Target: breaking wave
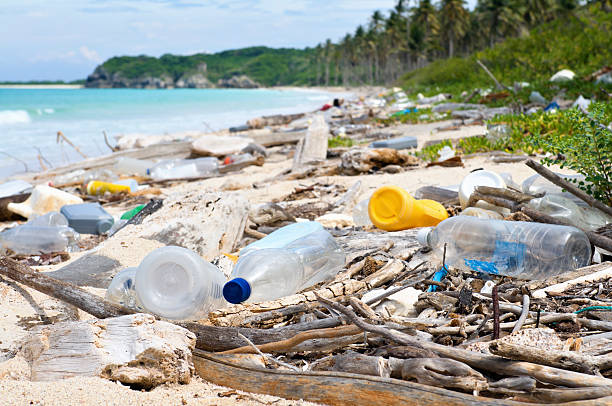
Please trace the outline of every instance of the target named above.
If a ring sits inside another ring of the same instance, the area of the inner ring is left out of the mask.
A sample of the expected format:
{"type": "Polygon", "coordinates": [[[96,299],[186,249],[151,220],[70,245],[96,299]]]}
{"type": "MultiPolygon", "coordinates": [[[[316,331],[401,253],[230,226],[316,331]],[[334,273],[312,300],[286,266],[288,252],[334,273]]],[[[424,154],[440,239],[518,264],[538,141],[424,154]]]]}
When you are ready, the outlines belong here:
{"type": "Polygon", "coordinates": [[[0,110],[0,125],[15,124],[26,124],[31,122],[31,119],[27,111],[23,110],[0,110]]]}

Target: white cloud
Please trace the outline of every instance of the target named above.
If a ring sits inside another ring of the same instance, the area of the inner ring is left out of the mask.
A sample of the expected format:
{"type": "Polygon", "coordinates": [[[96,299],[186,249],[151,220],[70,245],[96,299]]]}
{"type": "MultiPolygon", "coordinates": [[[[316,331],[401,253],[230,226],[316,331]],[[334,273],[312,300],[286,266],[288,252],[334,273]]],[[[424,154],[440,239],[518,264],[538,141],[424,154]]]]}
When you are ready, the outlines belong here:
{"type": "Polygon", "coordinates": [[[103,60],[98,53],[94,50],[92,50],[85,46],[81,46],[79,49],[80,55],[86,59],[86,60],[98,63],[102,62],[103,60]]]}

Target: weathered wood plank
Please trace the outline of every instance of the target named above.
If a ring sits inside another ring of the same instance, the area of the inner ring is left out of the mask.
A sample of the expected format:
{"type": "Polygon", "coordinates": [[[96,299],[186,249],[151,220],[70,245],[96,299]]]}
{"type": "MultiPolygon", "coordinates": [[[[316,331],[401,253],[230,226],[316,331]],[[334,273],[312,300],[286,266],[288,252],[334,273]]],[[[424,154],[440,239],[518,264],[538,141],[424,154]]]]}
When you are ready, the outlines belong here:
{"type": "Polygon", "coordinates": [[[194,354],[194,365],[198,374],[206,381],[240,390],[278,396],[289,399],[301,399],[331,405],[374,405],[387,406],[392,404],[411,405],[423,405],[456,406],[469,404],[479,406],[492,405],[516,405],[520,403],[496,399],[488,399],[396,379],[368,376],[338,372],[305,372],[299,373],[287,371],[251,368],[230,363],[227,358],[219,359],[216,355],[196,350],[194,354]]]}

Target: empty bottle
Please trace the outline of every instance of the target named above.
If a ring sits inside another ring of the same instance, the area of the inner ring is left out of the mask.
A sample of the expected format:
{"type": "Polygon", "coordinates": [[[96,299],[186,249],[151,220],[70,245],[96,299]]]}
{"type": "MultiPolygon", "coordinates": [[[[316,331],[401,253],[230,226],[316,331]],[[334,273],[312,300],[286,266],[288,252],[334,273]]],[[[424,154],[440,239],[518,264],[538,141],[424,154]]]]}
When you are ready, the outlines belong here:
{"type": "Polygon", "coordinates": [[[589,206],[579,206],[573,200],[558,194],[548,194],[543,197],[530,200],[527,205],[533,209],[558,219],[567,221],[572,225],[587,231],[593,231],[608,224],[612,223],[612,217],[596,209],[589,206]]]}
{"type": "Polygon", "coordinates": [[[353,217],[353,221],[356,226],[368,226],[372,225],[372,221],[370,219],[368,211],[368,207],[370,199],[369,198],[361,201],[354,207],[352,213],[353,217]]]}
{"type": "Polygon", "coordinates": [[[444,219],[448,218],[448,214],[445,208],[438,202],[431,200],[416,200],[402,188],[395,186],[384,186],[375,191],[369,201],[368,210],[370,219],[375,226],[386,231],[395,231],[418,227],[434,226],[444,219]]]}
{"type": "Polygon", "coordinates": [[[78,184],[86,184],[93,180],[97,180],[111,182],[117,179],[117,177],[114,173],[107,169],[95,169],[86,171],[82,169],[74,171],[67,174],[59,176],[53,179],[51,185],[57,187],[78,184]]]}
{"type": "MultiPolygon", "coordinates": [[[[571,200],[579,206],[588,206],[587,203],[570,193],[565,191],[560,187],[552,183],[540,175],[536,174],[524,180],[522,184],[522,189],[524,193],[533,194],[544,193],[548,196],[553,195],[559,195],[571,200]]],[[[557,173],[557,175],[571,182],[576,181],[584,181],[584,175],[568,175],[557,173]]]]}
{"type": "Polygon", "coordinates": [[[220,269],[202,259],[199,255],[192,251],[181,247],[170,246],[160,248],[150,253],[144,258],[135,274],[135,289],[137,299],[147,311],[169,319],[180,320],[196,320],[204,317],[211,311],[222,307],[225,303],[222,292],[223,284],[226,279],[220,269]]]}
{"type": "Polygon", "coordinates": [[[87,185],[87,193],[90,195],[103,195],[108,192],[112,194],[121,193],[129,193],[132,191],[130,185],[114,183],[105,182],[97,180],[91,180],[87,185]]]}
{"type": "Polygon", "coordinates": [[[104,234],[110,230],[114,223],[114,218],[101,207],[99,203],[82,203],[84,204],[72,205],[67,205],[61,208],[61,212],[68,221],[70,226],[78,232],[82,234],[104,234]]]}
{"type": "Polygon", "coordinates": [[[297,223],[274,232],[256,243],[261,243],[255,248],[246,247],[242,252],[239,259],[230,277],[233,278],[223,286],[224,297],[229,303],[257,302],[275,299],[292,294],[333,277],[345,266],[345,255],[343,251],[331,235],[319,225],[315,225],[307,223],[297,223]],[[313,231],[305,234],[309,229],[313,231]]]}
{"type": "Polygon", "coordinates": [[[147,170],[155,165],[152,161],[136,159],[127,157],[119,157],[117,160],[113,169],[116,173],[124,175],[132,175],[147,176],[147,170]]]}
{"type": "Polygon", "coordinates": [[[66,251],[71,252],[78,249],[79,234],[70,227],[60,226],[33,226],[25,224],[0,233],[0,245],[4,249],[9,249],[18,254],[30,255],[43,254],[66,251]]]}
{"type": "Polygon", "coordinates": [[[510,276],[525,279],[543,279],[588,265],[591,257],[591,249],[589,240],[583,232],[573,227],[537,223],[496,220],[486,220],[468,216],[458,216],[445,220],[433,229],[421,229],[417,237],[422,244],[434,249],[436,254],[441,258],[444,247],[446,243],[446,264],[461,269],[510,276]]]}
{"type": "Polygon", "coordinates": [[[83,203],[83,199],[58,189],[43,185],[39,185],[34,188],[29,198],[22,203],[9,203],[7,206],[8,210],[27,218],[48,213],[52,211],[59,211],[61,207],[67,204],[76,204],[83,203]]]}
{"type": "Polygon", "coordinates": [[[139,301],[135,289],[135,278],[138,267],[132,267],[124,269],[115,275],[106,291],[105,298],[108,301],[114,304],[134,310],[138,312],[146,311],[139,301]]]}
{"type": "Polygon", "coordinates": [[[233,154],[229,155],[224,159],[223,164],[226,165],[233,164],[237,164],[245,162],[251,161],[255,158],[249,153],[246,153],[242,154],[233,154]]]}
{"type": "Polygon", "coordinates": [[[54,211],[38,216],[34,217],[28,221],[25,225],[32,226],[45,226],[50,227],[65,226],[69,226],[68,219],[62,214],[58,212],[54,211]]]}
{"type": "Polygon", "coordinates": [[[148,176],[157,181],[174,179],[195,178],[211,176],[218,174],[218,169],[219,165],[217,159],[213,157],[204,157],[206,158],[172,160],[160,162],[148,170],[148,176]]]}
{"type": "Polygon", "coordinates": [[[398,150],[404,149],[415,148],[417,147],[417,137],[408,136],[406,137],[394,138],[386,140],[382,140],[376,141],[370,144],[370,148],[390,148],[398,150]]]}

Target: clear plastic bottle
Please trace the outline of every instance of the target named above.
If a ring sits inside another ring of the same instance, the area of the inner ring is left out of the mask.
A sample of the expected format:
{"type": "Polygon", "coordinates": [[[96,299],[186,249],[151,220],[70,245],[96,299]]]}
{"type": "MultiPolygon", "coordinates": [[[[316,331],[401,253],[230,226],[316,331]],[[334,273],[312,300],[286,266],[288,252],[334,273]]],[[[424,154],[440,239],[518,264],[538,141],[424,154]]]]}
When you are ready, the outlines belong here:
{"type": "Polygon", "coordinates": [[[323,226],[320,223],[312,221],[307,221],[290,224],[284,227],[280,228],[261,239],[248,245],[240,251],[240,257],[244,257],[251,252],[258,250],[270,248],[281,248],[291,243],[296,240],[306,236],[312,233],[324,230],[323,226]]]}
{"type": "Polygon", "coordinates": [[[155,180],[164,180],[190,178],[196,178],[200,177],[213,176],[219,173],[219,164],[217,159],[213,157],[202,158],[183,160],[178,160],[164,161],[156,165],[148,170],[148,176],[155,180]]]}
{"type": "Polygon", "coordinates": [[[368,207],[370,199],[369,198],[361,201],[353,208],[353,220],[356,226],[369,226],[374,225],[370,219],[368,211],[368,207]]]}
{"type": "Polygon", "coordinates": [[[222,307],[225,303],[222,292],[223,285],[226,279],[222,272],[215,266],[205,261],[193,251],[181,247],[170,246],[160,248],[150,253],[144,258],[135,274],[135,289],[138,300],[147,311],[169,319],[180,320],[196,320],[204,317],[211,311],[222,307]]]}
{"type": "Polygon", "coordinates": [[[533,209],[558,219],[567,221],[574,226],[587,231],[593,231],[612,222],[612,217],[596,209],[589,206],[579,206],[572,200],[559,194],[550,194],[540,198],[533,199],[526,204],[533,209]]]}
{"type": "MultiPolygon", "coordinates": [[[[345,263],[345,255],[342,249],[327,230],[320,229],[302,236],[287,243],[248,251],[246,255],[242,253],[231,275],[231,280],[224,285],[223,292],[226,300],[231,303],[256,302],[271,300],[292,294],[323,281],[330,279],[342,269],[345,263]]],[[[280,238],[276,242],[282,242],[280,238]]]]}
{"type": "Polygon", "coordinates": [[[152,161],[144,160],[137,159],[128,157],[119,157],[116,162],[113,171],[119,174],[126,175],[132,175],[147,176],[147,170],[155,165],[152,161]]]}
{"type": "Polygon", "coordinates": [[[34,217],[28,221],[25,225],[32,226],[47,226],[51,227],[58,226],[68,226],[69,224],[68,220],[63,214],[54,211],[38,216],[34,217]]]}
{"type": "MultiPolygon", "coordinates": [[[[571,200],[579,206],[588,206],[587,203],[570,193],[565,191],[560,187],[552,183],[540,175],[536,174],[524,180],[522,184],[522,189],[524,193],[533,194],[544,193],[548,196],[553,195],[559,195],[571,200]]],[[[569,181],[575,180],[578,181],[584,181],[584,175],[570,175],[555,173],[559,176],[569,181]]]]}
{"type": "Polygon", "coordinates": [[[138,267],[125,268],[114,276],[105,294],[105,299],[111,303],[131,309],[140,312],[146,311],[138,299],[135,289],[135,278],[138,267]]]}
{"type": "Polygon", "coordinates": [[[32,255],[66,251],[68,252],[75,251],[78,247],[79,234],[71,228],[63,226],[58,227],[54,226],[33,226],[25,224],[0,233],[0,244],[3,249],[9,249],[17,254],[32,255]]]}
{"type": "Polygon", "coordinates": [[[432,229],[423,228],[417,237],[422,244],[431,247],[441,259],[444,244],[447,244],[446,264],[461,269],[511,276],[524,279],[543,279],[588,265],[591,257],[591,249],[589,240],[583,232],[573,227],[544,224],[538,223],[480,219],[468,216],[458,216],[447,219],[432,229]]]}

